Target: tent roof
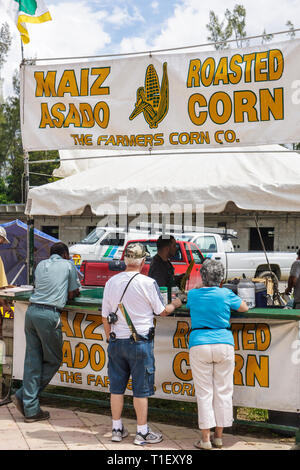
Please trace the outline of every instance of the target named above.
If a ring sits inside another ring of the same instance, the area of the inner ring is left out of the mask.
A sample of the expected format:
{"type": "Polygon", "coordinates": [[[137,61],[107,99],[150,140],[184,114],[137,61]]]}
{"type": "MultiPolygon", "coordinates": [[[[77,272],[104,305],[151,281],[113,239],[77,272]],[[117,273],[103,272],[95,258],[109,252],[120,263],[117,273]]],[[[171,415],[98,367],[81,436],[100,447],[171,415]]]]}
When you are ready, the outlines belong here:
{"type": "Polygon", "coordinates": [[[278,145],[223,149],[219,153],[154,155],[150,156],[126,156],[98,159],[95,167],[65,178],[59,181],[31,189],[29,194],[26,212],[32,215],[53,215],[57,216],[81,214],[89,204],[94,215],[104,215],[120,213],[120,198],[126,198],[128,213],[137,214],[137,204],[144,204],[147,208],[146,212],[151,212],[151,204],[168,204],[174,213],[183,212],[184,204],[203,205],[204,212],[222,212],[230,200],[240,209],[250,210],[300,212],[300,155],[295,152],[288,152],[284,155],[275,152],[286,150],[278,145]]]}

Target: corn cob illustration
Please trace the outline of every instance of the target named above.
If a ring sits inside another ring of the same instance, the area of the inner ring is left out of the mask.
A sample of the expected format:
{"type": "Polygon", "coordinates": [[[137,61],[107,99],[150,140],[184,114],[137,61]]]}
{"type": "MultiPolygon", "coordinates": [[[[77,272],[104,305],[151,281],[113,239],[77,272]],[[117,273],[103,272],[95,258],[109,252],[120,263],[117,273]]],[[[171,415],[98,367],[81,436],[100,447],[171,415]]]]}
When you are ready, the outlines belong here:
{"type": "Polygon", "coordinates": [[[159,85],[159,81],[155,67],[151,63],[147,68],[145,78],[145,87],[138,87],[135,108],[129,117],[131,121],[142,112],[146,121],[149,125],[150,128],[156,128],[159,122],[161,122],[167,114],[169,105],[169,88],[167,70],[167,65],[166,61],[163,65],[163,75],[161,84],[161,88],[159,85]]]}

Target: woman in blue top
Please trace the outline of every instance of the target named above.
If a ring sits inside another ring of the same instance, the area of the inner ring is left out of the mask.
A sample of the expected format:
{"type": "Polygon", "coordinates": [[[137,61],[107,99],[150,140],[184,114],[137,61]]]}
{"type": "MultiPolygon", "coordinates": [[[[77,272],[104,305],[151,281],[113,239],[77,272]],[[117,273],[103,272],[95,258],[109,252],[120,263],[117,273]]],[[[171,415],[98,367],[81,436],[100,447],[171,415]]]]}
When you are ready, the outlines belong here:
{"type": "Polygon", "coordinates": [[[232,405],[234,360],[234,342],[232,333],[229,329],[231,309],[241,312],[247,312],[248,308],[247,304],[243,301],[229,289],[219,287],[224,278],[224,268],[221,262],[213,260],[206,260],[201,269],[201,273],[203,286],[198,289],[194,289],[188,292],[187,306],[190,310],[192,328],[189,339],[190,361],[194,382],[198,408],[198,421],[201,432],[201,440],[194,445],[202,449],[211,449],[212,445],[210,441],[210,428],[215,428],[213,440],[213,446],[222,447],[222,439],[223,427],[231,426],[233,421],[233,409],[232,405]]]}

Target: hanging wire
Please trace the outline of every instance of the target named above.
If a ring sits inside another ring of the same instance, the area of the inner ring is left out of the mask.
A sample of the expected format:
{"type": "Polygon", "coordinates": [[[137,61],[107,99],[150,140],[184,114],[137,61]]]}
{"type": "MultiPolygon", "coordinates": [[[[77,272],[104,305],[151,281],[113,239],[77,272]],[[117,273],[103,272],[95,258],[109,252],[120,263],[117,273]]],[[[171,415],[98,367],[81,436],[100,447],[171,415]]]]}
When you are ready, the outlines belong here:
{"type": "MultiPolygon", "coordinates": [[[[170,52],[203,47],[208,46],[212,46],[220,44],[224,44],[224,40],[222,41],[205,43],[191,46],[184,46],[171,48],[152,50],[137,52],[120,53],[99,55],[83,56],[68,57],[52,58],[34,59],[35,62],[42,61],[65,60],[72,60],[85,59],[98,58],[121,57],[143,55],[150,55],[165,52],[170,52]]],[[[265,37],[265,34],[261,34],[259,35],[249,36],[241,39],[244,41],[252,39],[260,38],[265,37]]],[[[280,31],[281,32],[268,33],[268,35],[273,36],[284,34],[290,34],[291,30],[280,31]]],[[[236,42],[236,39],[230,39],[225,41],[227,43],[236,42]]],[[[32,64],[32,59],[24,59],[24,64],[28,61],[32,64]]],[[[300,27],[292,30],[294,33],[300,31],[300,27]]]]}
{"type": "MultiPolygon", "coordinates": [[[[53,175],[52,174],[48,174],[35,172],[29,172],[29,175],[34,175],[47,177],[50,178],[48,177],[53,177],[53,175]]],[[[56,178],[60,178],[62,177],[58,177],[56,178]]]]}
{"type": "Polygon", "coordinates": [[[234,150],[222,151],[218,150],[200,151],[189,151],[163,152],[157,152],[149,154],[136,153],[130,154],[118,154],[116,149],[116,155],[101,155],[95,156],[73,157],[60,159],[60,158],[44,160],[31,160],[27,163],[30,165],[32,164],[45,163],[60,163],[66,161],[88,160],[112,158],[141,157],[149,158],[149,156],[157,156],[192,155],[222,154],[284,154],[288,155],[298,153],[300,152],[296,150],[286,150],[245,150],[234,150]]]}

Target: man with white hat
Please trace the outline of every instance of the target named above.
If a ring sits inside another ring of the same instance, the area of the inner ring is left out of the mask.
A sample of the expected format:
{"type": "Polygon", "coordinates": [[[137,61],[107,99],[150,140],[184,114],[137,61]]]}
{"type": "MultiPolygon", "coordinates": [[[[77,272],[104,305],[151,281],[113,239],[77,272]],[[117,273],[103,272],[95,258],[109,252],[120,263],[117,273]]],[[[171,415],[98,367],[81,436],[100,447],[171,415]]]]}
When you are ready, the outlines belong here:
{"type": "Polygon", "coordinates": [[[104,328],[108,343],[108,373],[110,384],[112,423],[112,441],[117,442],[128,436],[128,432],[122,423],[121,418],[126,387],[130,376],[132,377],[132,383],[133,401],[137,419],[137,432],[133,443],[137,445],[158,443],[163,439],[161,433],[152,431],[147,425],[148,403],[148,397],[154,394],[154,373],[155,369],[153,348],[154,344],[154,314],[162,316],[170,315],[175,309],[181,307],[181,300],[175,299],[169,304],[164,306],[158,285],[155,280],[141,273],[147,254],[144,246],[139,243],[132,243],[127,246],[124,259],[126,266],[125,271],[115,275],[109,279],[105,286],[102,305],[102,318],[104,328]]]}

